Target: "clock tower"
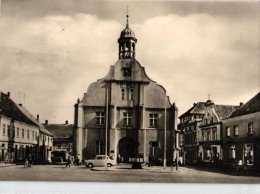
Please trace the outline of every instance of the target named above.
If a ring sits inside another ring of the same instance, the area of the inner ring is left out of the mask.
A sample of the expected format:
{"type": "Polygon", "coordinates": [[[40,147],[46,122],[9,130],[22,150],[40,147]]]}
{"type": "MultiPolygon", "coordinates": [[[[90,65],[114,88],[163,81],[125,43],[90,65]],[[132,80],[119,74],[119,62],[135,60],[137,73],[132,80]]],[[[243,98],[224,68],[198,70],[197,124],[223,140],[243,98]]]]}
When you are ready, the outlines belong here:
{"type": "Polygon", "coordinates": [[[135,44],[137,43],[137,39],[136,39],[133,31],[129,28],[128,19],[129,16],[127,14],[127,19],[126,28],[121,32],[120,37],[118,40],[119,46],[119,59],[135,59],[135,44]]]}
{"type": "Polygon", "coordinates": [[[104,77],[89,85],[82,99],[75,104],[74,149],[74,155],[80,158],[92,158],[97,155],[106,154],[116,160],[118,156],[122,157],[124,162],[131,162],[133,157],[143,157],[146,163],[150,155],[159,161],[166,151],[167,160],[172,160],[175,143],[175,129],[177,129],[177,107],[171,103],[164,87],[158,84],[147,76],[145,69],[136,59],[135,52],[135,48],[137,41],[134,33],[129,27],[127,14],[126,19],[126,27],[122,30],[118,39],[119,49],[118,54],[119,58],[110,68],[108,74],[104,77]],[[165,152],[164,146],[168,146],[165,152]]]}

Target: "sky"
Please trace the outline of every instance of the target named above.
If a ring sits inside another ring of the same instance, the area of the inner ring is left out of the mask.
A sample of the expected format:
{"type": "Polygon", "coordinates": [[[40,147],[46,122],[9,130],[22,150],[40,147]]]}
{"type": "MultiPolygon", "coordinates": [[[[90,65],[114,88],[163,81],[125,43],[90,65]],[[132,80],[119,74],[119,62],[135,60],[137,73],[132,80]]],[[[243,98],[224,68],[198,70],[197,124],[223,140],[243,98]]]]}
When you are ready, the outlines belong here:
{"type": "Polygon", "coordinates": [[[51,123],[65,123],[65,119],[72,123],[74,119],[74,105],[79,97],[81,100],[89,85],[107,74],[111,65],[115,64],[118,59],[118,45],[117,40],[126,23],[126,8],[128,4],[130,28],[133,30],[138,40],[136,47],[136,58],[145,69],[148,76],[166,89],[172,103],[176,103],[180,115],[190,108],[196,102],[204,102],[210,98],[215,104],[232,105],[237,105],[241,102],[246,102],[260,91],[260,63],[259,59],[260,49],[259,3],[255,2],[192,2],[156,1],[109,1],[101,0],[97,1],[69,0],[2,0],[0,22],[0,91],[5,93],[10,92],[13,100],[17,103],[21,103],[34,115],[40,114],[40,122],[47,120],[51,123]]]}

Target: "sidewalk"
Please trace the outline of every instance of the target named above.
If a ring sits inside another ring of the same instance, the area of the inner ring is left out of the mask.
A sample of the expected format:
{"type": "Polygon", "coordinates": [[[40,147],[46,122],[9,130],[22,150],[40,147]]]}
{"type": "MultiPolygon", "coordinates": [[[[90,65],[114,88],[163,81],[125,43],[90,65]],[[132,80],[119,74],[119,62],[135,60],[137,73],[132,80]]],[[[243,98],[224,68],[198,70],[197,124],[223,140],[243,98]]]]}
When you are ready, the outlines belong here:
{"type": "Polygon", "coordinates": [[[0,163],[0,168],[3,167],[15,166],[16,164],[11,163],[13,164],[9,163],[0,163]]]}
{"type": "MultiPolygon", "coordinates": [[[[158,166],[148,167],[148,165],[146,164],[142,164],[142,169],[132,169],[132,164],[130,163],[124,163],[122,164],[110,167],[95,167],[90,170],[97,171],[131,171],[137,171],[135,172],[141,171],[156,172],[163,173],[167,172],[168,173],[174,173],[178,172],[183,171],[184,168],[182,167],[178,167],[178,169],[176,172],[176,167],[171,167],[167,166],[164,170],[164,167],[162,166],[158,166]]],[[[187,169],[190,170],[192,169],[187,169]]]]}

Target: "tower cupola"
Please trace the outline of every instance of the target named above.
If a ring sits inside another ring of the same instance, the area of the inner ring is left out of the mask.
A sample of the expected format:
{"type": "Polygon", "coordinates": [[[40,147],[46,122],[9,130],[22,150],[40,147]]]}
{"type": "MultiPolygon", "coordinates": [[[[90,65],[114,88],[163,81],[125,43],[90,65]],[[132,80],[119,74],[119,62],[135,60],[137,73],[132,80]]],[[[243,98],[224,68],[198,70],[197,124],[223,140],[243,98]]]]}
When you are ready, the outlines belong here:
{"type": "Polygon", "coordinates": [[[127,16],[126,28],[121,32],[120,37],[118,40],[119,46],[119,59],[134,59],[135,57],[135,45],[137,41],[137,40],[133,31],[129,28],[128,19],[129,16],[127,14],[126,18],[127,16]]]}

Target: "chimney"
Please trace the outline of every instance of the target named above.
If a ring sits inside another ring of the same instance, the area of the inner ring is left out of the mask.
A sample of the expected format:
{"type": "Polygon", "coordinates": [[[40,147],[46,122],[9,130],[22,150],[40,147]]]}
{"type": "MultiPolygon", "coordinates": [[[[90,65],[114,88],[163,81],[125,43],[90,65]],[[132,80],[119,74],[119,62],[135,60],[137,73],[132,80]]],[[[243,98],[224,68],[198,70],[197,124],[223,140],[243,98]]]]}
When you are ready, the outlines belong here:
{"type": "Polygon", "coordinates": [[[240,107],[245,103],[242,102],[240,102],[239,107],[240,107]]]}
{"type": "Polygon", "coordinates": [[[196,106],[196,103],[193,103],[193,106],[196,106]]]}
{"type": "Polygon", "coordinates": [[[7,95],[10,99],[10,92],[7,92],[7,95]]]}
{"type": "Polygon", "coordinates": [[[22,107],[22,104],[21,103],[18,105],[22,107]]]}
{"type": "Polygon", "coordinates": [[[45,125],[48,125],[48,120],[45,120],[45,125]]]}
{"type": "Polygon", "coordinates": [[[68,125],[68,120],[67,121],[66,119],[65,124],[68,125]]]}
{"type": "Polygon", "coordinates": [[[39,121],[39,114],[37,114],[37,121],[39,121]]]}

